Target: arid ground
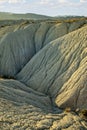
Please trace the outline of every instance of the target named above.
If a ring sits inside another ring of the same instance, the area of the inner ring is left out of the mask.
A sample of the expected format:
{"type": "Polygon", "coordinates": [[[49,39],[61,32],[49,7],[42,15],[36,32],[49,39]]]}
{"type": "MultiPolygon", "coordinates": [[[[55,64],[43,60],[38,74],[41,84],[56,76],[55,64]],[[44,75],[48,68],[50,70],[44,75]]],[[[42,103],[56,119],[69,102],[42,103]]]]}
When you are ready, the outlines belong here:
{"type": "Polygon", "coordinates": [[[0,130],[87,130],[87,18],[76,18],[64,19],[42,18],[40,15],[41,19],[32,20],[26,19],[17,19],[15,20],[11,19],[7,19],[0,20],[0,130]]]}

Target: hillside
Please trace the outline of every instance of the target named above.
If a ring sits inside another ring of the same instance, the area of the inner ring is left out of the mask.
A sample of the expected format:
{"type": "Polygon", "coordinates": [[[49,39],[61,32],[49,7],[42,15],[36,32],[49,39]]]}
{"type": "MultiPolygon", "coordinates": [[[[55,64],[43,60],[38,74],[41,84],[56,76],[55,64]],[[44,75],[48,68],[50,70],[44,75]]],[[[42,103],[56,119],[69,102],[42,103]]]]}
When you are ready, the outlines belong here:
{"type": "Polygon", "coordinates": [[[87,95],[87,19],[81,19],[72,21],[72,19],[68,21],[43,20],[33,21],[20,20],[6,21],[0,23],[0,82],[0,129],[7,130],[7,129],[30,130],[87,130],[87,99],[86,101],[87,95]],[[85,109],[85,114],[81,111],[85,109]]]}
{"type": "Polygon", "coordinates": [[[0,20],[12,20],[25,19],[31,19],[38,20],[36,19],[40,20],[45,19],[49,19],[53,17],[43,15],[30,13],[24,14],[19,14],[9,13],[5,12],[7,13],[3,12],[0,12],[0,20]]]}

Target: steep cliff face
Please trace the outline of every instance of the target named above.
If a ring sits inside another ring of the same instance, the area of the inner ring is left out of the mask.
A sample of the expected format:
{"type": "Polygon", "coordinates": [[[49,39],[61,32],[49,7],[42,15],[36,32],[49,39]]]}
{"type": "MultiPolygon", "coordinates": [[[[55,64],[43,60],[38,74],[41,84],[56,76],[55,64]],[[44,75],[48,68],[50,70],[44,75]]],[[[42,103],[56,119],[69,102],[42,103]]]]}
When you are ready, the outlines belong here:
{"type": "MultiPolygon", "coordinates": [[[[59,109],[64,109],[68,107],[75,110],[76,108],[83,109],[87,109],[87,99],[86,101],[87,95],[87,26],[86,21],[72,22],[74,23],[62,22],[62,23],[43,21],[45,22],[38,22],[30,24],[29,23],[25,24],[18,24],[7,26],[1,27],[0,32],[0,77],[1,75],[0,82],[0,94],[1,106],[7,102],[8,104],[5,115],[7,120],[7,113],[11,114],[9,110],[9,106],[14,107],[14,112],[18,111],[17,106],[20,106],[19,116],[21,115],[20,113],[24,110],[23,105],[26,109],[24,120],[26,120],[26,113],[29,114],[32,105],[32,112],[34,115],[37,110],[37,114],[33,116],[31,122],[33,123],[33,127],[28,123],[30,126],[26,128],[33,129],[49,129],[54,130],[61,127],[61,129],[66,128],[67,130],[70,129],[76,130],[76,129],[80,130],[80,127],[83,127],[83,130],[87,128],[86,124],[79,124],[80,122],[81,118],[73,114],[72,112],[68,114],[63,113],[59,116],[58,112],[59,113],[63,111],[59,109]],[[77,122],[78,124],[76,127],[71,127],[72,121],[76,125],[77,122]],[[44,121],[37,121],[43,119],[44,115],[44,121]],[[38,120],[36,119],[36,115],[38,115],[38,120]],[[64,125],[68,124],[68,128],[64,125]],[[55,118],[53,113],[56,113],[55,118]],[[29,107],[29,113],[27,107],[29,107]],[[58,120],[57,117],[60,117],[58,120]],[[35,120],[35,122],[32,121],[35,120]],[[76,123],[75,122],[76,119],[76,123]]],[[[3,115],[3,107],[1,107],[1,115],[2,113],[1,119],[2,121],[3,115]]],[[[6,127],[6,122],[1,121],[1,123],[4,123],[6,127]]],[[[20,122],[19,119],[15,120],[20,122]]],[[[22,127],[19,125],[21,130],[22,127]]],[[[11,125],[9,123],[9,128],[11,125]]]]}

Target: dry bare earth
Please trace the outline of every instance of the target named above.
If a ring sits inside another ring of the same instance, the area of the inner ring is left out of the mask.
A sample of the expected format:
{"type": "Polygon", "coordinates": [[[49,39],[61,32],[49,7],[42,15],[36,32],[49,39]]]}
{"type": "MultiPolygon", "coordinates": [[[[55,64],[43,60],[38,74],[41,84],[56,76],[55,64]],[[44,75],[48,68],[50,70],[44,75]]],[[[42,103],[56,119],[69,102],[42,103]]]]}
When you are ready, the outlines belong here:
{"type": "Polygon", "coordinates": [[[57,23],[45,22],[30,24],[20,24],[1,27],[0,32],[0,76],[1,74],[0,84],[0,129],[4,129],[9,130],[7,129],[32,130],[48,130],[46,129],[55,130],[87,130],[87,124],[85,120],[80,116],[74,112],[70,112],[68,113],[63,111],[66,107],[70,107],[74,110],[78,108],[83,109],[87,109],[87,49],[87,26],[86,21],[77,21],[79,22],[67,23],[57,23]],[[9,28],[9,33],[7,32],[9,28]]]}

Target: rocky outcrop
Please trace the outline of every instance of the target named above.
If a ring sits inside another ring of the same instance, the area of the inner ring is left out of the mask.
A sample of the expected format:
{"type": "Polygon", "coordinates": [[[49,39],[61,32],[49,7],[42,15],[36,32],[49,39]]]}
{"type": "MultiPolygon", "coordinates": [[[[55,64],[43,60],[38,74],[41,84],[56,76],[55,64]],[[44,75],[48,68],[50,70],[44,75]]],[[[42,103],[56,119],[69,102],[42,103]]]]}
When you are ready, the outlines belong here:
{"type": "Polygon", "coordinates": [[[40,50],[53,39],[53,40],[61,36],[62,36],[67,33],[67,29],[66,24],[60,24],[52,26],[51,24],[46,23],[42,23],[40,24],[31,24],[27,27],[25,29],[19,30],[19,29],[16,31],[8,34],[3,37],[2,38],[0,44],[0,50],[1,60],[0,58],[1,63],[0,68],[1,66],[0,74],[3,75],[9,76],[13,76],[18,73],[31,58],[40,50]],[[54,34],[52,38],[50,35],[52,34],[54,34]],[[64,31],[63,32],[64,25],[65,27],[64,31]],[[60,35],[60,31],[61,29],[61,33],[60,35]],[[56,34],[54,32],[55,30],[56,34]]]}
{"type": "MultiPolygon", "coordinates": [[[[71,98],[68,95],[69,101],[68,103],[67,101],[65,108],[67,105],[67,103],[70,107],[74,107],[76,108],[77,106],[82,107],[82,105],[78,104],[79,103],[80,103],[80,98],[78,98],[80,91],[83,86],[86,91],[87,83],[86,81],[87,77],[87,71],[86,73],[87,65],[87,54],[86,50],[87,44],[86,35],[87,37],[86,27],[79,29],[79,30],[66,35],[66,36],[60,38],[53,41],[36,54],[27,64],[22,70],[21,72],[16,75],[17,79],[29,86],[35,90],[43,93],[48,94],[53,98],[55,98],[57,95],[57,105],[60,106],[60,101],[62,104],[62,100],[63,100],[63,104],[66,99],[65,97],[67,94],[67,93],[70,94],[71,98]],[[62,98],[63,98],[62,94],[64,95],[64,90],[65,92],[64,101],[62,98]],[[68,92],[70,87],[70,89],[71,92],[68,92]],[[74,98],[71,96],[72,95],[74,96],[74,98]],[[78,103],[77,102],[77,97],[78,99],[78,103]],[[61,93],[61,96],[59,96],[60,94],[61,93]],[[72,88],[73,91],[71,91],[72,88]],[[75,95],[73,95],[74,92],[75,95]],[[80,40],[79,38],[80,36],[80,40]],[[75,96],[76,94],[76,98],[75,96]]],[[[85,101],[86,99],[86,92],[83,100],[85,101]]]]}
{"type": "Polygon", "coordinates": [[[86,102],[87,94],[87,35],[87,26],[85,22],[80,22],[69,23],[65,22],[61,23],[51,22],[38,22],[31,24],[24,24],[12,25],[8,27],[1,27],[0,34],[0,77],[1,75],[0,82],[0,97],[1,105],[0,110],[1,114],[0,121],[1,125],[0,129],[5,128],[8,124],[8,130],[11,126],[13,130],[18,128],[23,129],[48,129],[52,130],[61,129],[74,130],[87,129],[87,125],[84,119],[80,117],[78,113],[75,111],[77,108],[82,109],[87,109],[87,100],[86,102]],[[62,111],[68,107],[75,112],[70,111],[69,113],[62,111]],[[19,116],[21,120],[16,117],[18,111],[19,116]],[[9,111],[13,109],[15,111],[12,113],[9,111]],[[23,115],[23,120],[22,119],[21,112],[23,115]],[[9,28],[9,33],[6,32],[9,28]],[[10,116],[8,118],[8,112],[10,116]],[[22,120],[24,124],[21,124],[22,120]],[[31,120],[26,120],[29,118],[31,120]],[[16,123],[19,122],[19,124],[16,123]]]}

